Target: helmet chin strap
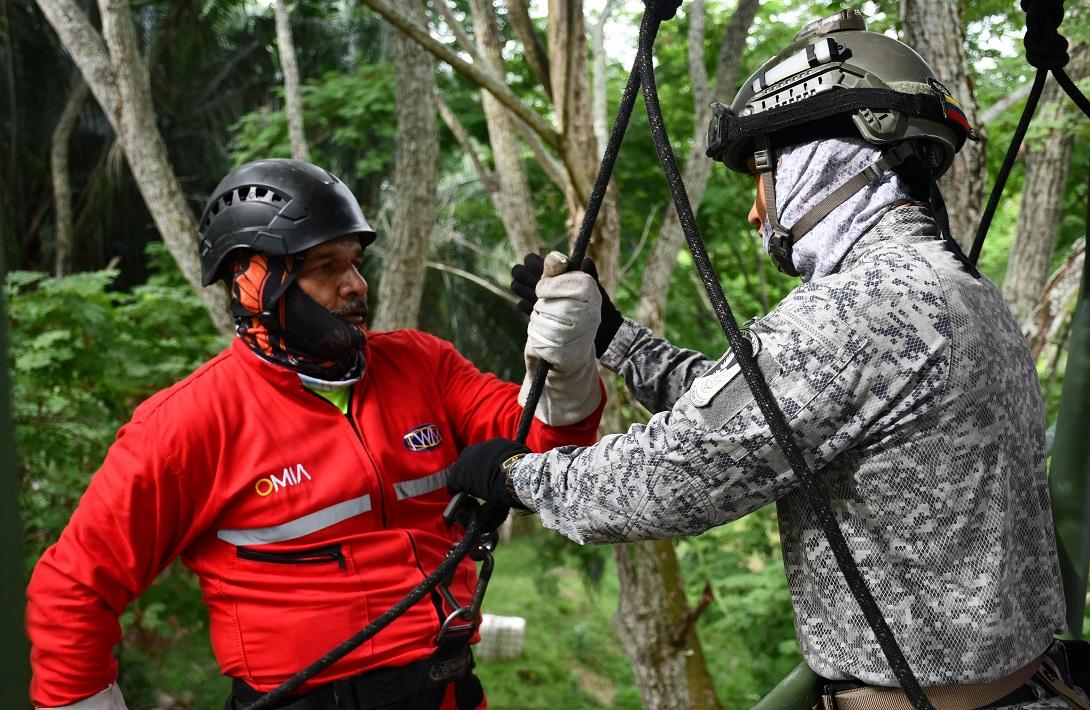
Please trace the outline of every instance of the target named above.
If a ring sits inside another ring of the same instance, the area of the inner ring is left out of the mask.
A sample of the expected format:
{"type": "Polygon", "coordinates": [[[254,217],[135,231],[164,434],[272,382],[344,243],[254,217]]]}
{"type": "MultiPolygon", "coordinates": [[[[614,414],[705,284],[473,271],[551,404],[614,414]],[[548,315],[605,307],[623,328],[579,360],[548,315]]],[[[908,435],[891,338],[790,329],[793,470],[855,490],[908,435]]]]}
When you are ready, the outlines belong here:
{"type": "Polygon", "coordinates": [[[775,156],[767,136],[755,137],[754,163],[763,185],[766,215],[772,230],[768,246],[768,252],[780,271],[791,276],[801,276],[793,262],[793,246],[807,234],[822,220],[862,189],[881,180],[886,173],[917,153],[912,141],[903,141],[882,152],[877,160],[866,167],[824,198],[801,217],[790,227],[784,227],[779,220],[774,177],[775,156]]]}

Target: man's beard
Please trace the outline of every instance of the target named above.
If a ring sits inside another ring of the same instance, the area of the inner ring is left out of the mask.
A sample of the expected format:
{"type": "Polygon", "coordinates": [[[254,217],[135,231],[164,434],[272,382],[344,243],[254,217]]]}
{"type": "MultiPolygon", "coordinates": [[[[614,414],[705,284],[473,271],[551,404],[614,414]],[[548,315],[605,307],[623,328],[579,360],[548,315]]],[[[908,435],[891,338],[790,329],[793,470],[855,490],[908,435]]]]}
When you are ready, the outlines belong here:
{"type": "Polygon", "coordinates": [[[365,299],[353,298],[342,306],[328,311],[333,315],[343,320],[350,326],[357,329],[364,339],[364,343],[366,342],[369,313],[365,299]],[[346,316],[352,314],[359,314],[362,319],[359,324],[350,323],[346,320],[346,316]]]}

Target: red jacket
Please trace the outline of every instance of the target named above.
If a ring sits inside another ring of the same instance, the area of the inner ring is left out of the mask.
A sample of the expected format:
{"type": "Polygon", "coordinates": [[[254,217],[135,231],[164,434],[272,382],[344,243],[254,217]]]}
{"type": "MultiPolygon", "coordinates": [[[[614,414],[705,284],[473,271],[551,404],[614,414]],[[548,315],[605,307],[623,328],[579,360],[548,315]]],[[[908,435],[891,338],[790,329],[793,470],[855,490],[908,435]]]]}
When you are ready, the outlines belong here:
{"type": "MultiPolygon", "coordinates": [[[[365,378],[354,386],[348,416],[301,384],[297,374],[258,358],[239,340],[183,381],[146,400],[122,429],[57,543],[42,555],[28,589],[27,625],[32,644],[32,700],[39,706],[67,705],[98,692],[117,678],[112,649],[120,636],[117,617],[176,555],[198,575],[209,614],[212,644],[222,672],[262,690],[271,689],[392,606],[437,566],[462,529],[448,529],[440,516],[449,498],[441,472],[465,445],[498,436],[513,437],[521,413],[515,385],[481,373],[446,342],[415,330],[370,334],[365,378]]],[[[430,655],[440,622],[437,606],[427,597],[384,630],[302,688],[381,666],[403,665],[430,655]]],[[[536,419],[527,444],[536,451],[564,444],[592,444],[602,406],[581,424],[549,428],[536,419]]],[[[467,559],[457,571],[452,589],[459,600],[468,600],[475,581],[475,567],[467,559]]]]}

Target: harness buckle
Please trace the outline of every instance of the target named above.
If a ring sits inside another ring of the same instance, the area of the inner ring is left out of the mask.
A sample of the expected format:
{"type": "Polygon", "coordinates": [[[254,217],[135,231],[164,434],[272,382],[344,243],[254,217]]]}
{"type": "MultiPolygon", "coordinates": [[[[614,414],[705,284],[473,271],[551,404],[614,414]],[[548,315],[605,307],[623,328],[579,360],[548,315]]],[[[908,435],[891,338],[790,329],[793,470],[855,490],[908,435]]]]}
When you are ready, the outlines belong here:
{"type": "Polygon", "coordinates": [[[759,173],[767,172],[772,169],[771,152],[768,148],[754,150],[754,157],[755,171],[759,173]]]}

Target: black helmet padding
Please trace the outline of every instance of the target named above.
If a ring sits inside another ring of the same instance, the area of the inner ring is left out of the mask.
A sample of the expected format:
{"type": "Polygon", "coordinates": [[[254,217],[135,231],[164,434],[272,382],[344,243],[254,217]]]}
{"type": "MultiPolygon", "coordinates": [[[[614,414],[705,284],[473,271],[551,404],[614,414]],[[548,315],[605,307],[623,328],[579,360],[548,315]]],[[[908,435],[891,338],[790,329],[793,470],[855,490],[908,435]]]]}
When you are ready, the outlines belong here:
{"type": "Polygon", "coordinates": [[[345,184],[329,172],[308,162],[285,159],[269,159],[250,162],[229,173],[217,186],[202,215],[198,234],[203,284],[208,285],[224,277],[223,268],[225,258],[232,250],[245,249],[275,255],[297,254],[319,244],[343,237],[357,235],[364,247],[375,241],[375,233],[368,223],[355,197],[345,184]]]}

